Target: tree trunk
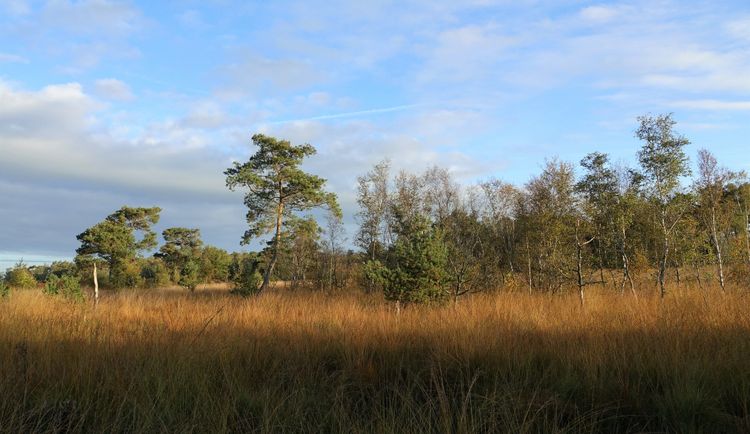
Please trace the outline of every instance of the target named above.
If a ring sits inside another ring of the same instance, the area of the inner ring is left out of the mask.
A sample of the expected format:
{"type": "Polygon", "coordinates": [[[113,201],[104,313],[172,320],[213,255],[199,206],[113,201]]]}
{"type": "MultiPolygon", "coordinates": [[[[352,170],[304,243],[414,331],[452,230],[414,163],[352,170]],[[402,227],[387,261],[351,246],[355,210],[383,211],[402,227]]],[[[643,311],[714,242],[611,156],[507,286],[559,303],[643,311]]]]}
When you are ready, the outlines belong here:
{"type": "Polygon", "coordinates": [[[662,253],[659,264],[659,271],[658,276],[660,291],[660,295],[661,299],[664,299],[666,293],[665,284],[666,275],[667,263],[669,248],[669,234],[666,225],[665,217],[662,211],[661,224],[663,232],[663,246],[662,253]]]}
{"type": "Polygon", "coordinates": [[[98,283],[97,266],[96,262],[94,262],[93,267],[93,275],[94,291],[95,305],[98,305],[99,299],[99,287],[98,283]]]}
{"type": "Polygon", "coordinates": [[[713,207],[711,211],[712,225],[711,229],[712,233],[712,240],[714,245],[714,249],[717,257],[717,264],[720,287],[721,287],[722,291],[725,291],[725,283],[723,267],[723,261],[721,247],[718,238],[718,233],[716,225],[716,213],[713,207]]]}
{"type": "MultiPolygon", "coordinates": [[[[582,271],[582,247],[581,243],[577,241],[577,280],[579,296],[581,306],[585,305],[584,304],[584,289],[585,283],[582,271]]],[[[576,233],[576,239],[578,237],[576,233]]],[[[577,233],[577,228],[575,232],[577,233]]]]}
{"type": "Polygon", "coordinates": [[[532,268],[532,263],[530,254],[530,250],[528,236],[526,239],[527,258],[528,276],[529,294],[531,294],[533,290],[532,268]]]}
{"type": "Polygon", "coordinates": [[[258,292],[259,293],[268,288],[271,274],[277,262],[280,240],[282,220],[284,205],[280,200],[277,206],[276,227],[273,245],[273,252],[271,261],[265,271],[263,283],[258,292]]]}

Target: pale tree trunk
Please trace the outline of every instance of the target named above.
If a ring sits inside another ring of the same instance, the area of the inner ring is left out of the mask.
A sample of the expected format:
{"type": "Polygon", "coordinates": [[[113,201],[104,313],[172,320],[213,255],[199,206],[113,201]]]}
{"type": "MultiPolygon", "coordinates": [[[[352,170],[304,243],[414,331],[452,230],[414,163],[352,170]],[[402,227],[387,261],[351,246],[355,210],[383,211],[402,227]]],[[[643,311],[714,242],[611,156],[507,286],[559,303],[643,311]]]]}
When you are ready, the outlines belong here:
{"type": "Polygon", "coordinates": [[[576,270],[577,274],[577,281],[580,303],[582,307],[584,304],[584,288],[590,282],[587,282],[583,274],[583,265],[582,261],[583,255],[583,247],[589,244],[594,241],[595,237],[593,237],[588,240],[582,243],[579,238],[579,227],[580,223],[578,220],[576,223],[575,235],[576,243],[576,252],[577,266],[576,270]]]}
{"type": "Polygon", "coordinates": [[[95,305],[98,305],[99,299],[99,287],[98,282],[97,267],[96,262],[94,262],[93,267],[93,275],[94,291],[95,305]]]}
{"type": "Polygon", "coordinates": [[[530,249],[528,237],[526,239],[527,261],[528,280],[529,290],[529,294],[531,294],[533,290],[532,267],[532,262],[530,254],[530,249]]]}
{"type": "Polygon", "coordinates": [[[669,250],[669,233],[666,226],[666,217],[662,211],[661,222],[663,237],[663,249],[659,264],[659,271],[658,276],[660,291],[660,295],[661,299],[664,299],[666,292],[665,284],[667,263],[668,256],[669,250]]]}
{"type": "Polygon", "coordinates": [[[273,246],[273,252],[271,261],[265,271],[263,283],[258,292],[259,293],[268,288],[271,274],[277,262],[280,241],[282,221],[284,207],[284,203],[280,200],[277,206],[276,227],[273,246]]]}
{"type": "Polygon", "coordinates": [[[712,220],[712,225],[711,229],[712,233],[712,240],[714,245],[714,249],[717,256],[717,265],[718,271],[719,281],[722,291],[725,291],[725,281],[723,267],[723,261],[721,247],[718,238],[718,233],[716,225],[716,216],[715,209],[712,208],[711,216],[712,220]]]}

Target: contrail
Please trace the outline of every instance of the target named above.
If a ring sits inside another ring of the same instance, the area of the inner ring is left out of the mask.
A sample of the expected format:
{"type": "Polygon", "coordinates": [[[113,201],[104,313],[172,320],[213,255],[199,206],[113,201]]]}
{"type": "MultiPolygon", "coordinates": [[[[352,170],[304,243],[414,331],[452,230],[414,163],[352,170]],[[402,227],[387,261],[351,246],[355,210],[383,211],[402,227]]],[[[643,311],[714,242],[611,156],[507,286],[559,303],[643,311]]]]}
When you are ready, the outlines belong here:
{"type": "Polygon", "coordinates": [[[316,116],[304,118],[292,119],[269,122],[267,123],[275,125],[296,122],[320,120],[325,120],[360,116],[393,112],[402,111],[418,107],[422,104],[411,104],[409,105],[402,105],[390,107],[364,110],[340,113],[316,116]]]}

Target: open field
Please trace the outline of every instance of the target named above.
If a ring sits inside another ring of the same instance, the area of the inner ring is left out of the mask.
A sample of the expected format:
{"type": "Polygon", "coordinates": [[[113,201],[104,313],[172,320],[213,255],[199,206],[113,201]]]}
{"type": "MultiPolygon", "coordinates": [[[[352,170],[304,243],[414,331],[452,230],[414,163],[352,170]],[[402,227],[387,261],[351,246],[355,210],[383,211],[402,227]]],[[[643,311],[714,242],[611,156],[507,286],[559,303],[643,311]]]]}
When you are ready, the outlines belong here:
{"type": "Polygon", "coordinates": [[[503,293],[466,298],[456,306],[407,308],[399,315],[378,297],[355,294],[328,296],[319,293],[278,291],[245,300],[216,289],[189,294],[177,291],[126,291],[104,298],[98,307],[69,303],[24,290],[0,303],[0,432],[271,432],[750,432],[750,298],[745,291],[722,295],[715,288],[704,298],[696,291],[670,294],[664,302],[645,296],[638,298],[592,292],[583,309],[576,297],[503,293]]]}

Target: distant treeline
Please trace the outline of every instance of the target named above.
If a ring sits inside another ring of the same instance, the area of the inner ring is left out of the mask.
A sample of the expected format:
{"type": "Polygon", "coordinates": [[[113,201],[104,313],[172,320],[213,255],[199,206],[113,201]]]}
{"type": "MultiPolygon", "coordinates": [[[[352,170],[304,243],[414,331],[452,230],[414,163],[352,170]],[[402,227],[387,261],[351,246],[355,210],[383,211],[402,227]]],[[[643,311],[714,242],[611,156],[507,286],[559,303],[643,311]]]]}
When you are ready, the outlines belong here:
{"type": "Polygon", "coordinates": [[[745,174],[724,169],[707,149],[697,154],[697,173],[692,173],[684,148],[690,141],[675,131],[672,115],[640,116],[635,134],[643,145],[637,152],[637,168],[613,164],[605,153],[593,152],[580,161],[580,177],[571,163],[551,158],[540,173],[521,186],[493,179],[467,186],[458,185],[449,170],[435,166],[420,174],[404,172],[393,175],[386,159],[358,179],[359,228],[353,240],[359,251],[348,250],[336,195],[324,191],[325,179],[301,171],[302,160],[316,152],[310,144],[298,145],[258,134],[252,137],[258,151],[245,163],[236,163],[225,172],[228,188],[244,190],[249,228],[242,238],[244,244],[271,233],[265,249],[255,253],[231,253],[202,243],[198,229],[170,228],[162,233],[164,241],[152,258],[141,254],[160,245],[151,227],[159,220],[160,208],[122,208],[76,237],[81,243],[74,263],[61,262],[46,266],[17,265],[4,278],[11,286],[32,286],[53,274],[78,276],[84,283],[93,284],[92,265],[99,265],[103,287],[155,287],[177,284],[192,290],[200,283],[231,282],[239,293],[250,295],[266,289],[272,280],[283,281],[288,287],[333,290],[358,287],[366,291],[383,291],[387,299],[402,303],[443,301],[474,292],[506,288],[551,292],[575,288],[583,301],[585,287],[594,284],[638,295],[634,277],[648,275],[664,297],[672,281],[693,280],[699,288],[711,283],[723,289],[747,284],[750,277],[750,185],[745,174]],[[305,211],[321,206],[329,210],[322,223],[305,211]]]}

